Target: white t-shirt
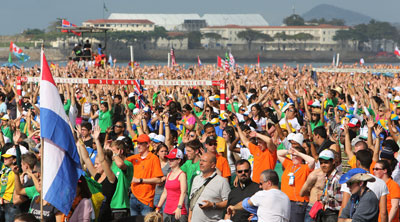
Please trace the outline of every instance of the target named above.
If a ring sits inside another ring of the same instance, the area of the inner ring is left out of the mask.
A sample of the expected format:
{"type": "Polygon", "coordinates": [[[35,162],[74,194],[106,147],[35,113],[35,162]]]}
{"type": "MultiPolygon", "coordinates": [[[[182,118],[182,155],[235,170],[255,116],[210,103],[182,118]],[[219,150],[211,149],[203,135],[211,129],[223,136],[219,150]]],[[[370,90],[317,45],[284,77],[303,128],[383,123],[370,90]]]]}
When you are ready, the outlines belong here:
{"type": "Polygon", "coordinates": [[[258,206],[257,214],[259,222],[278,222],[289,221],[290,217],[290,201],[287,195],[281,191],[277,189],[272,189],[266,190],[259,191],[253,195],[250,199],[254,206],[258,206]]]}
{"type": "MultiPolygon", "coordinates": [[[[380,197],[389,194],[388,188],[385,182],[381,179],[371,174],[367,174],[371,176],[372,176],[377,180],[374,182],[369,182],[367,183],[367,187],[372,191],[373,191],[379,200],[380,200],[380,197]]],[[[345,192],[349,194],[351,194],[351,193],[346,183],[345,183],[341,185],[341,192],[345,192]]]]}
{"type": "Polygon", "coordinates": [[[392,177],[395,182],[399,184],[400,184],[400,167],[399,169],[400,161],[400,155],[398,155],[396,159],[397,159],[398,163],[397,163],[395,168],[392,173],[392,177]]]}
{"type": "Polygon", "coordinates": [[[262,128],[262,127],[267,125],[267,121],[266,121],[267,119],[263,117],[262,117],[257,120],[255,120],[253,119],[257,126],[257,130],[259,131],[266,130],[262,128]]]}
{"type": "MultiPolygon", "coordinates": [[[[288,120],[288,123],[290,123],[292,127],[293,128],[297,131],[298,131],[301,129],[301,125],[298,122],[297,118],[292,118],[294,119],[288,120]]],[[[286,121],[285,118],[282,118],[279,122],[280,125],[286,125],[286,121]]]]}

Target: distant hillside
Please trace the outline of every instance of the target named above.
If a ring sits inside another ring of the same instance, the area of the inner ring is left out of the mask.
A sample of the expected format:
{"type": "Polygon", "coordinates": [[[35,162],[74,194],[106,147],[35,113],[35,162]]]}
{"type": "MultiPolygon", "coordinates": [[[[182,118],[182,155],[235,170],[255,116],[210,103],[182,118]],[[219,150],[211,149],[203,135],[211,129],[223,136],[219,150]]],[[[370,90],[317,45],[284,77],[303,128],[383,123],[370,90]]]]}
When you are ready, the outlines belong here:
{"type": "Polygon", "coordinates": [[[344,9],[334,6],[326,4],[321,4],[316,6],[301,16],[307,21],[315,18],[317,19],[324,18],[328,20],[335,18],[344,20],[346,25],[355,25],[363,23],[368,23],[372,18],[368,16],[349,10],[344,9]]]}

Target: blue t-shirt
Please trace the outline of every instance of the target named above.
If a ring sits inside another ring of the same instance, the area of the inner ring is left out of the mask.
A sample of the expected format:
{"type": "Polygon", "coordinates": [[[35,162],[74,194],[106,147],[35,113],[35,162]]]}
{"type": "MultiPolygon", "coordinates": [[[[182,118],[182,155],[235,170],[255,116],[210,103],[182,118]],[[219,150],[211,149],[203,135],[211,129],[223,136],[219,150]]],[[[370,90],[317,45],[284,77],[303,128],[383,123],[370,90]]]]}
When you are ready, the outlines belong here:
{"type": "Polygon", "coordinates": [[[95,159],[97,155],[97,150],[94,149],[90,147],[86,147],[87,151],[89,155],[89,157],[91,160],[94,166],[95,162],[95,159]]]}

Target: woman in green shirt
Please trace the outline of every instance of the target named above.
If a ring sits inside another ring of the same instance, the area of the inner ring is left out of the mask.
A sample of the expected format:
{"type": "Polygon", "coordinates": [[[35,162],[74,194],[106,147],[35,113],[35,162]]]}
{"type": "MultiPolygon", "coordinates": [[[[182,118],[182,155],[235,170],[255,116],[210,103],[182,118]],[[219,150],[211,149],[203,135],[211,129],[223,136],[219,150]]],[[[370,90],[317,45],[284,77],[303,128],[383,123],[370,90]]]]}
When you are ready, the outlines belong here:
{"type": "Polygon", "coordinates": [[[107,102],[102,102],[100,106],[99,123],[100,129],[101,127],[101,133],[105,133],[107,129],[108,128],[112,126],[112,118],[113,114],[112,109],[109,109],[109,106],[107,102]]]}

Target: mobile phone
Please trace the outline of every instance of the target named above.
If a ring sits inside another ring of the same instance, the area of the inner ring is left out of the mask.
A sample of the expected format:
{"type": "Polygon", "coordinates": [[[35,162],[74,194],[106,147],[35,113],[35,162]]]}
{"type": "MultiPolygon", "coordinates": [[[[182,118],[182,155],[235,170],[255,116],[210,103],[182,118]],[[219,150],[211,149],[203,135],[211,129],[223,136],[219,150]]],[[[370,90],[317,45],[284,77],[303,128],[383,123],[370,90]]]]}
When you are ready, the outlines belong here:
{"type": "Polygon", "coordinates": [[[202,203],[197,204],[201,207],[205,204],[202,203]]]}

